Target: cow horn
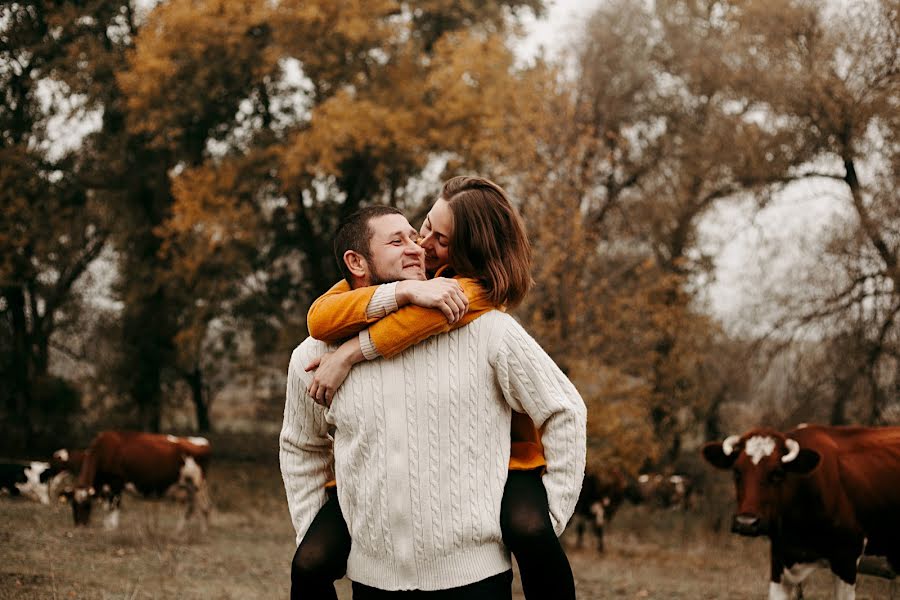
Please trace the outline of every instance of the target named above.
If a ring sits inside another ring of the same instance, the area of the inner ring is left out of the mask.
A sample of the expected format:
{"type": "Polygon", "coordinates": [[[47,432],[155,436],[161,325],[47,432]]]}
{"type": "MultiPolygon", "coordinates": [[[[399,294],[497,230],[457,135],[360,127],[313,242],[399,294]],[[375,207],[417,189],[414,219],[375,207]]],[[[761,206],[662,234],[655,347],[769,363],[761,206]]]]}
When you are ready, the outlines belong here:
{"type": "Polygon", "coordinates": [[[784,463],[792,462],[798,455],[800,450],[800,446],[798,442],[789,438],[785,440],[785,445],[789,452],[780,460],[784,463]]]}
{"type": "Polygon", "coordinates": [[[740,436],[736,435],[728,436],[722,443],[723,453],[727,456],[731,455],[734,450],[734,448],[740,441],[740,436]]]}

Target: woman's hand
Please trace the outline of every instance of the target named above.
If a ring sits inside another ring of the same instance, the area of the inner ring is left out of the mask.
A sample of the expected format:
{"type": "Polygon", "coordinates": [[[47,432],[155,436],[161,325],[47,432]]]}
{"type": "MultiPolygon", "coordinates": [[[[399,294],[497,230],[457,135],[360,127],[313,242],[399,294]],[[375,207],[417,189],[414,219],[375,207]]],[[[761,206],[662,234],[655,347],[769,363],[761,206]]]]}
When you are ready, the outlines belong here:
{"type": "Polygon", "coordinates": [[[358,337],[354,337],[345,342],[336,350],[311,361],[304,371],[316,370],[313,378],[307,389],[308,394],[319,404],[329,408],[336,393],[348,375],[353,365],[364,360],[358,337]]]}
{"type": "Polygon", "coordinates": [[[450,324],[458,322],[467,312],[469,303],[468,299],[457,280],[450,278],[440,277],[425,281],[411,280],[398,281],[395,294],[398,306],[413,304],[426,308],[434,308],[442,311],[450,324]]]}

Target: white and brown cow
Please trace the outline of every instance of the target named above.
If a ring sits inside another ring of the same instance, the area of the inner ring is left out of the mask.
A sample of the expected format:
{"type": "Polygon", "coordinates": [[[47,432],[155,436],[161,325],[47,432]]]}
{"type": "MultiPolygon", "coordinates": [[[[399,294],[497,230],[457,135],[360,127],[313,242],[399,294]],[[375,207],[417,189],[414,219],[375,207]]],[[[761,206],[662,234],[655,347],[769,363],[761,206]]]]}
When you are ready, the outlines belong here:
{"type": "Polygon", "coordinates": [[[62,448],[55,451],[49,461],[52,476],[49,482],[49,491],[51,497],[56,497],[61,495],[61,491],[74,486],[79,475],[84,458],[85,452],[84,450],[62,448]]]}
{"type": "Polygon", "coordinates": [[[66,492],[72,506],[75,525],[88,525],[93,501],[98,498],[105,502],[109,511],[106,521],[107,528],[117,526],[122,493],[126,486],[132,487],[140,494],[147,497],[159,497],[175,492],[187,501],[187,511],[179,525],[179,530],[197,508],[201,512],[205,529],[210,508],[206,476],[211,454],[211,446],[205,438],[194,437],[184,438],[168,435],[126,431],[104,431],[97,435],[87,448],[75,488],[66,492]]]}
{"type": "Polygon", "coordinates": [[[604,552],[604,534],[606,525],[621,505],[625,497],[626,481],[625,476],[617,469],[613,469],[601,476],[589,471],[585,473],[581,490],[574,511],[571,523],[575,528],[576,534],[576,547],[581,548],[583,544],[584,533],[589,528],[595,536],[597,552],[604,552]]]}
{"type": "Polygon", "coordinates": [[[835,577],[835,599],[850,600],[854,599],[858,564],[864,554],[885,557],[896,572],[900,566],[900,427],[865,428],[849,427],[802,426],[786,433],[762,428],[705,445],[703,451],[704,458],[716,468],[733,470],[737,497],[737,509],[733,519],[732,531],[745,536],[769,536],[771,543],[771,577],[769,591],[770,600],[789,599],[793,590],[817,566],[828,566],[835,577]]]}
{"type": "Polygon", "coordinates": [[[0,465],[0,494],[14,496],[21,496],[45,504],[49,504],[49,488],[48,481],[53,474],[50,463],[39,461],[2,461],[0,465]]]}

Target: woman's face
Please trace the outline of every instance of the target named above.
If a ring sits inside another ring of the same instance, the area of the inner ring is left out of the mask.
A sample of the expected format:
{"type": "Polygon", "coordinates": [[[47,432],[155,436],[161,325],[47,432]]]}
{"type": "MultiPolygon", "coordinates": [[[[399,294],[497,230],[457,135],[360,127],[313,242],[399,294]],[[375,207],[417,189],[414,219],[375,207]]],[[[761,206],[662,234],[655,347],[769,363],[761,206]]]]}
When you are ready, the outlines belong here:
{"type": "Polygon", "coordinates": [[[425,263],[426,271],[433,273],[439,268],[449,263],[450,237],[453,232],[453,216],[449,204],[446,200],[439,198],[428,213],[420,229],[420,245],[425,249],[425,263]]]}

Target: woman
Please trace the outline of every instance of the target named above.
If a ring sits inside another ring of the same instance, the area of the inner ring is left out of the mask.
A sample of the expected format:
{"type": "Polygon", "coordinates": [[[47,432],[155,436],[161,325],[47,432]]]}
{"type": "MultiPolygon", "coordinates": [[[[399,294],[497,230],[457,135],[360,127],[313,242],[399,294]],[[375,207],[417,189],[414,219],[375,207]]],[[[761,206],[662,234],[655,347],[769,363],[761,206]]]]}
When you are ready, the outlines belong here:
{"type": "MultiPolygon", "coordinates": [[[[317,371],[308,393],[321,403],[328,404],[354,363],[366,358],[391,357],[424,338],[467,324],[488,310],[513,308],[521,302],[531,285],[531,252],[522,221],[501,187],[486,179],[475,177],[456,177],[445,182],[440,196],[423,223],[421,244],[426,251],[426,268],[430,274],[454,274],[456,279],[440,278],[426,282],[402,282],[353,290],[343,281],[314,303],[307,318],[311,336],[327,341],[337,341],[359,332],[334,351],[306,367],[317,371]]],[[[541,598],[575,598],[572,571],[550,521],[547,497],[540,477],[545,463],[538,430],[525,414],[512,413],[510,469],[501,506],[501,528],[505,542],[517,560],[525,596],[530,600],[541,598]]],[[[292,598],[336,598],[332,582],[344,574],[350,541],[336,498],[332,492],[297,549],[292,566],[292,598]]]]}

